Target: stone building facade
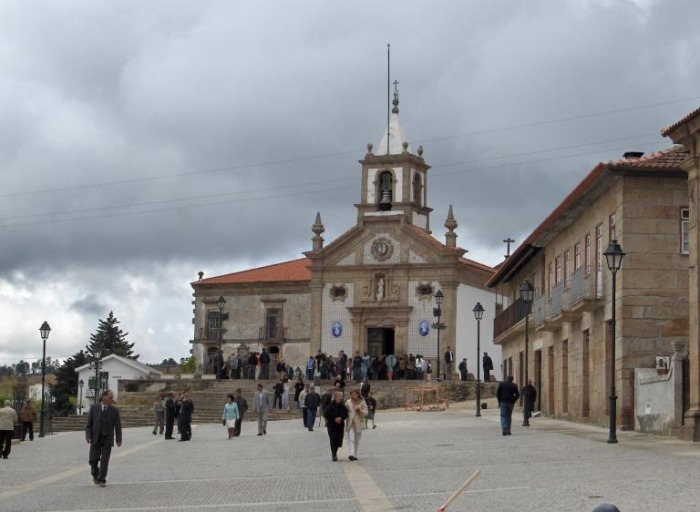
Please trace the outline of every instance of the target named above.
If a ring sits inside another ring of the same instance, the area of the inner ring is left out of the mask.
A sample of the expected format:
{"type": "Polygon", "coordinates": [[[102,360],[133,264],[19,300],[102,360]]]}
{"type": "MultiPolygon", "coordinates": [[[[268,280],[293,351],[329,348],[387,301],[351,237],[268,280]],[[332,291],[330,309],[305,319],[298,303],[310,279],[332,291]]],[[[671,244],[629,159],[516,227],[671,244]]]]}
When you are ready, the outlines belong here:
{"type": "Polygon", "coordinates": [[[603,425],[609,421],[609,407],[612,343],[616,346],[615,381],[617,396],[617,425],[623,429],[635,429],[635,368],[655,368],[657,356],[674,356],[674,347],[686,346],[688,339],[689,292],[688,287],[688,190],[686,173],[680,166],[688,154],[682,146],[647,155],[628,153],[622,159],[598,165],[528,237],[487,282],[498,294],[497,301],[502,311],[494,321],[494,342],[502,347],[504,365],[520,385],[524,384],[526,371],[538,391],[538,409],[548,416],[603,425]],[[611,278],[603,253],[612,240],[617,240],[626,254],[616,282],[616,329],[613,333],[609,323],[612,317],[611,278]],[[526,280],[534,286],[535,296],[530,308],[520,297],[519,289],[526,280]],[[526,349],[526,317],[528,340],[526,349]]]}
{"type": "Polygon", "coordinates": [[[411,149],[399,121],[396,95],[388,127],[376,148],[370,143],[361,162],[360,199],[356,225],[327,245],[321,235],[325,231],[320,212],[312,226],[312,245],[302,259],[193,282],[194,326],[193,352],[204,371],[209,371],[212,356],[221,348],[225,357],[243,345],[256,352],[264,348],[275,358],[283,357],[290,365],[303,367],[308,357],[320,350],[328,354],[366,352],[373,356],[419,354],[444,367],[444,351],[450,346],[457,362],[467,357],[470,371],[476,373],[477,354],[476,323],[472,310],[477,302],[481,302],[486,310],[481,325],[481,348],[492,356],[496,369],[500,364],[500,349],[491,344],[492,335],[494,294],[484,283],[493,275],[493,268],[463,257],[467,251],[457,246],[456,222],[451,205],[446,215],[444,244],[432,236],[428,194],[429,166],[423,157],[423,148],[411,149]],[[440,319],[444,329],[435,329],[435,295],[439,289],[444,295],[440,319]],[[223,311],[218,310],[219,297],[226,299],[223,311]]]}

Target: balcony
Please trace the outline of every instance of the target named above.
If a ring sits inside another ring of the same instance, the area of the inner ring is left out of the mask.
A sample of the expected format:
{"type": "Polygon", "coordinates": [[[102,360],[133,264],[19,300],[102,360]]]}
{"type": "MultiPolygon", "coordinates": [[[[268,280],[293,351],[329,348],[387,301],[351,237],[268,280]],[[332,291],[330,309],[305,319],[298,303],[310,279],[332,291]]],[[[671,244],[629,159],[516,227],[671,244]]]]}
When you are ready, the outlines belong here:
{"type": "Polygon", "coordinates": [[[281,326],[277,326],[271,327],[266,328],[262,327],[259,328],[259,341],[268,342],[283,342],[285,338],[285,328],[281,326]]]}
{"type": "Polygon", "coordinates": [[[586,272],[585,268],[581,268],[572,274],[571,279],[571,286],[568,299],[569,303],[569,309],[574,312],[592,311],[601,307],[605,301],[602,300],[604,283],[602,272],[597,286],[594,272],[586,272]]]}
{"type": "Polygon", "coordinates": [[[219,340],[223,339],[223,335],[226,329],[219,327],[210,327],[208,328],[199,328],[194,340],[195,342],[212,343],[219,343],[219,340]]]}
{"type": "Polygon", "coordinates": [[[523,319],[525,318],[527,310],[527,304],[522,299],[518,299],[501,313],[494,318],[494,338],[496,338],[514,326],[523,319]]]}

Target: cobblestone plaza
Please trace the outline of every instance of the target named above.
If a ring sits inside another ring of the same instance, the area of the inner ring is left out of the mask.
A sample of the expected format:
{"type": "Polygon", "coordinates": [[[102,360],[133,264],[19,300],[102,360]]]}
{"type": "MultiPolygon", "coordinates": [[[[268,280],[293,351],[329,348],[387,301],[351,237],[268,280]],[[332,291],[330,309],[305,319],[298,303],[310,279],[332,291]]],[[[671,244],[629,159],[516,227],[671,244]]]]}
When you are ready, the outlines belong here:
{"type": "Polygon", "coordinates": [[[222,425],[196,425],[191,443],[168,442],[152,435],[150,427],[125,429],[122,448],[114,447],[106,489],[93,485],[87,461],[88,447],[81,432],[62,433],[14,445],[9,459],[0,461],[0,510],[4,512],[37,511],[193,511],[198,510],[215,511],[436,511],[477,468],[482,472],[470,488],[451,504],[449,511],[591,511],[598,503],[614,503],[623,511],[697,511],[700,491],[696,484],[700,461],[700,446],[681,441],[629,432],[618,432],[618,445],[607,445],[607,430],[536,417],[530,429],[515,426],[511,437],[502,437],[496,409],[488,408],[481,418],[474,418],[474,411],[460,404],[444,412],[379,411],[377,430],[365,430],[356,462],[350,462],[342,448],[339,462],[332,462],[325,429],[304,430],[299,419],[269,423],[267,436],[257,437],[254,424],[245,422],[242,437],[228,441],[222,425]]]}

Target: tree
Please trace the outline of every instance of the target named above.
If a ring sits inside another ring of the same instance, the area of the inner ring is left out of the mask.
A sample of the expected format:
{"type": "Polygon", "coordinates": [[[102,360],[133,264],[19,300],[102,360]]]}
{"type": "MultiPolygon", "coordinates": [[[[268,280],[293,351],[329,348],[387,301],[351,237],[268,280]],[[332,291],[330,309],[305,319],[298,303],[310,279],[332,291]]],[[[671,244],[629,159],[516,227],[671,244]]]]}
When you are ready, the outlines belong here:
{"type": "Polygon", "coordinates": [[[86,352],[89,357],[93,357],[97,351],[101,351],[102,357],[111,354],[133,359],[138,359],[139,355],[134,355],[133,350],[134,344],[127,341],[128,333],[125,333],[118,327],[119,321],[111,311],[105,320],[99,320],[99,324],[96,332],[91,335],[90,342],[86,347],[86,352]]]}
{"type": "Polygon", "coordinates": [[[67,415],[74,412],[74,406],[69,399],[75,396],[78,385],[79,377],[75,370],[89,362],[87,355],[82,350],[73,356],[67,359],[56,371],[56,382],[50,391],[54,399],[54,410],[57,415],[67,415]]]}

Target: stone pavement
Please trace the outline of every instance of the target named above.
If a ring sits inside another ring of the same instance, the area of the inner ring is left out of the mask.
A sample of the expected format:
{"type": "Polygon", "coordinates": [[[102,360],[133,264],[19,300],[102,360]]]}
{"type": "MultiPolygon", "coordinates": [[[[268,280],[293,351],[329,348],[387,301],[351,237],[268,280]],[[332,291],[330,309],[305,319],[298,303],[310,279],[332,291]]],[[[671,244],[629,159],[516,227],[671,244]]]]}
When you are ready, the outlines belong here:
{"type": "Polygon", "coordinates": [[[13,446],[9,460],[0,460],[0,512],[41,511],[239,511],[435,511],[478,468],[482,472],[470,488],[449,507],[448,511],[591,511],[598,503],[615,503],[623,512],[662,511],[694,511],[700,509],[700,486],[696,485],[700,468],[700,446],[671,439],[619,431],[617,445],[607,445],[607,430],[534,417],[531,429],[522,428],[515,420],[512,437],[501,436],[496,409],[487,409],[481,418],[474,418],[474,411],[460,404],[444,412],[378,411],[378,429],[364,431],[357,462],[349,462],[344,451],[339,462],[332,462],[325,429],[316,427],[314,433],[303,429],[300,420],[270,422],[267,436],[257,437],[254,423],[245,422],[242,436],[228,442],[224,426],[211,424],[195,426],[192,442],[167,441],[152,435],[149,427],[125,429],[123,447],[113,449],[107,488],[93,486],[87,462],[88,447],[81,432],[67,432],[13,446]]]}

